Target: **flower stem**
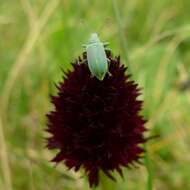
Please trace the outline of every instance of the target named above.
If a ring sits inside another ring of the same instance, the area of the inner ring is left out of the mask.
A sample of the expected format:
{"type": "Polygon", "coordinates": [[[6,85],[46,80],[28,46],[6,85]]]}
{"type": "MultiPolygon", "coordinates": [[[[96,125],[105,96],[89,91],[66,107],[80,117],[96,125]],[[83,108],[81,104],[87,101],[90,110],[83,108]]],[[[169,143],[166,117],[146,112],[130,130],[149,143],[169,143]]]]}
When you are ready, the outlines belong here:
{"type": "Polygon", "coordinates": [[[111,190],[109,189],[116,190],[117,189],[116,186],[115,182],[111,181],[101,170],[99,174],[100,176],[100,186],[101,190],[111,190]]]}
{"type": "Polygon", "coordinates": [[[144,158],[145,164],[147,171],[147,188],[145,189],[149,190],[152,190],[153,188],[153,175],[151,163],[148,153],[147,149],[146,149],[146,145],[144,145],[146,152],[145,153],[145,157],[144,158]]]}

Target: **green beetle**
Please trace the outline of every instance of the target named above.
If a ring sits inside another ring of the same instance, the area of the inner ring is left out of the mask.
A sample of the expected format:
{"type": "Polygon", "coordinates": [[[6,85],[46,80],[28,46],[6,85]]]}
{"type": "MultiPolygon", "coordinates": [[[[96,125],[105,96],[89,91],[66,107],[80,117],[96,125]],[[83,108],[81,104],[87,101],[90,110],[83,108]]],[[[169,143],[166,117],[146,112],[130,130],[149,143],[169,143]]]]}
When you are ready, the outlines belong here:
{"type": "Polygon", "coordinates": [[[87,54],[87,60],[89,69],[92,75],[96,77],[98,79],[102,81],[103,80],[105,76],[108,71],[108,59],[105,52],[104,46],[108,44],[106,43],[102,43],[99,38],[97,34],[98,33],[92,33],[89,40],[88,44],[85,45],[87,54]]]}

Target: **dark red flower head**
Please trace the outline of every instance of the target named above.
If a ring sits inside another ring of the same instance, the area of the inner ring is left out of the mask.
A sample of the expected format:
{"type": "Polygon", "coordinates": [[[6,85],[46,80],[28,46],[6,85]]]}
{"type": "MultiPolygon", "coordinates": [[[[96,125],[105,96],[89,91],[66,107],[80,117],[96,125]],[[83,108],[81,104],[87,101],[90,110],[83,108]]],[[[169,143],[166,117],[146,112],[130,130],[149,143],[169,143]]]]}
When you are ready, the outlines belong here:
{"type": "Polygon", "coordinates": [[[110,172],[116,170],[122,175],[121,167],[124,166],[126,167],[138,161],[144,151],[139,145],[147,140],[142,136],[145,129],[144,125],[145,121],[139,114],[142,105],[142,101],[136,100],[139,94],[139,90],[134,82],[129,80],[129,76],[125,75],[126,68],[120,62],[119,57],[113,57],[110,51],[106,51],[106,54],[110,61],[109,64],[109,72],[102,81],[100,81],[91,75],[86,62],[86,53],[73,64],[74,69],[66,74],[65,80],[58,85],[58,96],[52,96],[52,102],[55,107],[55,111],[50,112],[48,115],[48,127],[47,131],[52,134],[48,139],[48,149],[59,149],[59,152],[52,161],[57,163],[63,161],[69,169],[74,168],[76,172],[82,166],[88,175],[90,186],[97,185],[99,181],[99,170],[101,170],[109,177],[114,179],[110,172]]]}

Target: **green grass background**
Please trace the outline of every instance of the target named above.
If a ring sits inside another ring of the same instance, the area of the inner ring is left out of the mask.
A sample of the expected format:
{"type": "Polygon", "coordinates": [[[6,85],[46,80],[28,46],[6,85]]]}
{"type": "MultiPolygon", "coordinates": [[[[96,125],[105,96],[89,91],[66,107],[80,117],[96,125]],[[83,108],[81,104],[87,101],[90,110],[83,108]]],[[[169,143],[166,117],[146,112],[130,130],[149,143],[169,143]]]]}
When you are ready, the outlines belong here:
{"type": "Polygon", "coordinates": [[[62,79],[62,73],[60,68],[67,70],[71,67],[70,63],[85,50],[82,47],[92,32],[98,32],[102,40],[110,42],[110,47],[116,56],[120,53],[123,64],[128,65],[133,76],[143,90],[144,108],[143,114],[148,120],[146,126],[149,130],[148,135],[159,135],[159,137],[150,141],[146,145],[145,166],[140,166],[136,169],[124,169],[125,179],[121,180],[116,173],[117,183],[112,182],[103,176],[98,190],[152,190],[186,190],[190,189],[190,90],[180,91],[180,85],[189,78],[190,68],[190,0],[184,0],[100,0],[94,1],[84,0],[0,0],[0,7],[0,190],[89,190],[88,183],[82,171],[77,173],[67,170],[62,163],[55,168],[49,161],[55,153],[44,148],[45,144],[44,137],[48,134],[44,132],[46,120],[45,115],[52,107],[49,100],[49,95],[56,92],[54,84],[62,79]]]}

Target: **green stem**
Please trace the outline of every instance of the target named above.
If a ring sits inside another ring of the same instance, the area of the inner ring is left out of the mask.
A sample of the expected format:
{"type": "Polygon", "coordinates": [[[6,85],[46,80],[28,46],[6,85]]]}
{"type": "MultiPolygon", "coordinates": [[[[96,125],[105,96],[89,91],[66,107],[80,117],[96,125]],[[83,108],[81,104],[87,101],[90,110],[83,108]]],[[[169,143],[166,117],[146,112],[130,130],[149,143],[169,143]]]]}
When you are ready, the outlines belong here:
{"type": "Polygon", "coordinates": [[[101,190],[116,190],[117,189],[117,185],[115,181],[114,183],[111,179],[109,179],[101,170],[99,174],[100,180],[100,186],[101,190]]]}
{"type": "Polygon", "coordinates": [[[148,153],[147,149],[146,148],[146,144],[145,146],[145,150],[146,150],[144,159],[146,168],[147,170],[147,175],[148,173],[147,178],[147,190],[152,190],[153,188],[153,175],[151,163],[148,153]]]}
{"type": "Polygon", "coordinates": [[[114,13],[117,24],[120,41],[125,57],[126,60],[128,64],[128,71],[131,72],[130,65],[130,59],[128,54],[127,41],[125,37],[125,36],[122,25],[121,16],[120,14],[117,0],[112,0],[113,11],[114,13]]]}

